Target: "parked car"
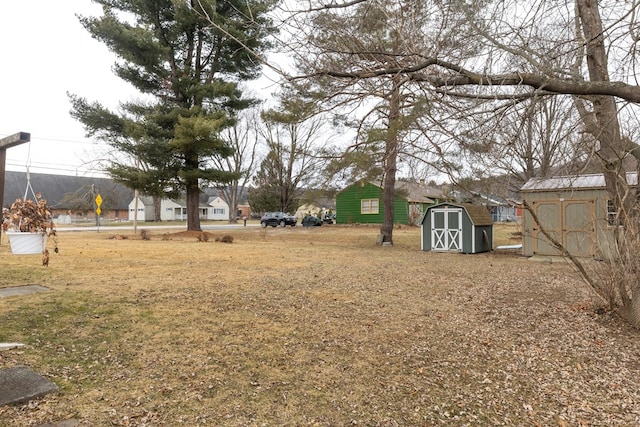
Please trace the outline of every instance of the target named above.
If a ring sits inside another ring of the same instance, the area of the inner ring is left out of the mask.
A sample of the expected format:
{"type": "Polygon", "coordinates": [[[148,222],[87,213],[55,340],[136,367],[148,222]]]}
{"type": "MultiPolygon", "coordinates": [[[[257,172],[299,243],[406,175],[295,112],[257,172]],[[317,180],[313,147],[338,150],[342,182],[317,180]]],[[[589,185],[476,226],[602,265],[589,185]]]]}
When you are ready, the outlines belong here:
{"type": "Polygon", "coordinates": [[[305,215],[302,221],[302,225],[305,227],[316,226],[322,226],[323,222],[321,219],[315,216],[308,214],[306,215],[305,215]]]}
{"type": "Polygon", "coordinates": [[[294,227],[297,223],[297,217],[288,214],[283,212],[267,212],[261,217],[260,221],[261,227],[265,228],[269,225],[273,227],[280,226],[284,227],[288,225],[294,227]]]}

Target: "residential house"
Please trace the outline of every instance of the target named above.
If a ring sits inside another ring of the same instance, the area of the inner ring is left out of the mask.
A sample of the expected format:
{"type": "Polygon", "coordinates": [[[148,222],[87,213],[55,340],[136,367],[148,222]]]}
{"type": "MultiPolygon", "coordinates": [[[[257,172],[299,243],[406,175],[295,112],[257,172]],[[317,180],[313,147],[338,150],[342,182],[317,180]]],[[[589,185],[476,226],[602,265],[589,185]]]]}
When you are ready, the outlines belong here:
{"type": "Polygon", "coordinates": [[[230,207],[221,197],[217,196],[209,200],[206,219],[209,220],[229,220],[229,215],[230,207]]]}
{"type": "Polygon", "coordinates": [[[134,191],[108,178],[75,176],[35,173],[29,173],[29,181],[26,172],[5,171],[4,197],[2,201],[2,206],[8,206],[18,198],[25,198],[25,191],[28,198],[33,198],[32,189],[34,193],[40,193],[52,209],[52,214],[56,222],[66,223],[95,218],[95,199],[99,193],[102,199],[100,218],[112,220],[128,220],[128,202],[132,199],[134,191]],[[31,188],[27,189],[28,182],[31,188]]]}
{"type": "MultiPolygon", "coordinates": [[[[359,223],[366,224],[382,224],[384,216],[383,195],[383,188],[375,183],[362,181],[351,185],[339,192],[336,197],[336,223],[341,224],[359,223]]],[[[394,222],[398,224],[406,224],[415,225],[429,206],[444,199],[444,195],[441,190],[429,186],[421,182],[397,180],[394,201],[394,222]]]]}
{"type": "Polygon", "coordinates": [[[131,221],[137,220],[142,222],[147,221],[154,221],[155,217],[153,198],[149,196],[139,196],[136,203],[135,197],[129,204],[129,213],[128,220],[131,221]]]}
{"type": "Polygon", "coordinates": [[[474,204],[485,206],[489,212],[494,222],[507,222],[518,221],[522,219],[523,213],[522,207],[515,201],[506,199],[495,195],[476,192],[471,192],[471,202],[474,204]]]}
{"type": "Polygon", "coordinates": [[[249,219],[252,217],[252,213],[251,208],[249,204],[239,204],[238,207],[236,214],[236,218],[237,220],[242,219],[249,219]]]}
{"type": "MultiPolygon", "coordinates": [[[[139,196],[137,204],[137,216],[135,215],[136,209],[136,204],[135,197],[129,204],[129,221],[133,221],[135,219],[138,221],[155,221],[155,210],[153,197],[149,196],[139,196]]],[[[160,220],[163,221],[186,220],[186,205],[184,206],[179,202],[165,198],[162,198],[160,204],[160,220]]]]}
{"type": "MultiPolygon", "coordinates": [[[[186,221],[187,217],[187,211],[186,200],[182,199],[174,199],[162,198],[160,204],[160,221],[186,221]]],[[[200,213],[200,219],[205,220],[229,220],[229,205],[221,198],[218,196],[210,198],[208,203],[200,203],[199,209],[200,213]]],[[[138,198],[137,215],[137,221],[154,221],[155,217],[153,198],[148,196],[141,196],[138,198]]],[[[136,212],[135,203],[135,198],[129,203],[129,220],[133,221],[136,212]]]]}

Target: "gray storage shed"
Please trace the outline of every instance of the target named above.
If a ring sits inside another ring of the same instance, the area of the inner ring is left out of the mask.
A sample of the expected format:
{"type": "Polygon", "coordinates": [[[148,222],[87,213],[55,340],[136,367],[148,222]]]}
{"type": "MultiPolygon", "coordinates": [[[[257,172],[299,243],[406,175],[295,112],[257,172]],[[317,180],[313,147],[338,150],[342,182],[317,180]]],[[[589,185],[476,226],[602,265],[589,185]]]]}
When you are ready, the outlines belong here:
{"type": "Polygon", "coordinates": [[[470,253],[476,253],[489,251],[493,250],[493,223],[491,215],[484,206],[468,204],[456,204],[447,202],[431,206],[427,210],[421,220],[421,249],[425,251],[440,251],[470,253]]]}

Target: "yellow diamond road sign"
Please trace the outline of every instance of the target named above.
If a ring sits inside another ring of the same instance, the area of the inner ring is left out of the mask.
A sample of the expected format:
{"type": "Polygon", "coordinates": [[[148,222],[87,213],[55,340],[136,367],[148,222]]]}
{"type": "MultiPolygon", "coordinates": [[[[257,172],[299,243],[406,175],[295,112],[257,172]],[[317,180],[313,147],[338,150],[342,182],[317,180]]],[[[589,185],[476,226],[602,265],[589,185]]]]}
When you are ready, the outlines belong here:
{"type": "Polygon", "coordinates": [[[100,215],[101,214],[101,210],[100,207],[98,207],[95,212],[96,212],[97,215],[100,215]]]}
{"type": "Polygon", "coordinates": [[[96,203],[98,207],[100,207],[102,203],[102,198],[100,194],[98,194],[95,200],[96,203]]]}

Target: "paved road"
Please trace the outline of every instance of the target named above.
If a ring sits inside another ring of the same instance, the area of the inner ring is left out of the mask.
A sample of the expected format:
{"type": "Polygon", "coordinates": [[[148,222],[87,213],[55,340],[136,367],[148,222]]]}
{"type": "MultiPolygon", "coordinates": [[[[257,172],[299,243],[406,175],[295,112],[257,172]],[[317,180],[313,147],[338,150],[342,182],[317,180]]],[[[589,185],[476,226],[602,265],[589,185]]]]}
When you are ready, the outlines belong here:
{"type": "MultiPolygon", "coordinates": [[[[91,226],[83,226],[77,227],[57,226],[55,230],[59,232],[76,231],[90,231],[105,232],[119,230],[126,230],[133,231],[133,225],[110,225],[101,227],[91,226]]],[[[237,224],[220,224],[210,225],[212,224],[201,225],[202,230],[220,230],[239,229],[253,227],[259,227],[261,224],[248,224],[245,226],[241,223],[237,224]]],[[[137,225],[138,230],[143,229],[181,229],[186,230],[186,224],[178,225],[145,225],[137,225]]]]}

